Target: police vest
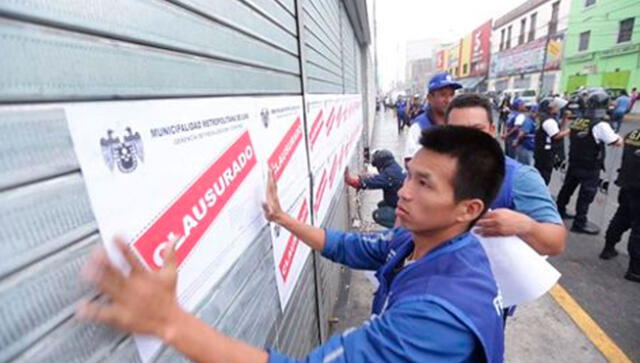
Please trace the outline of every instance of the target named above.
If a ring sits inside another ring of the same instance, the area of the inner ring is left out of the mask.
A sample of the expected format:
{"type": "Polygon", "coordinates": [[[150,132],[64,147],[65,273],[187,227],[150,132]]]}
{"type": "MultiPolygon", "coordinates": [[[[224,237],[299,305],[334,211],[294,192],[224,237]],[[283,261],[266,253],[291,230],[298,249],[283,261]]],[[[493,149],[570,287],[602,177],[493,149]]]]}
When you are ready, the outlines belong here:
{"type": "Polygon", "coordinates": [[[490,207],[492,209],[505,208],[510,209],[514,209],[515,205],[514,206],[512,191],[514,183],[515,175],[518,169],[522,164],[511,158],[505,155],[505,175],[498,195],[490,207]]]}
{"type": "Polygon", "coordinates": [[[601,119],[591,119],[581,118],[574,121],[570,127],[570,139],[569,162],[569,166],[575,168],[599,170],[605,165],[603,163],[605,155],[605,147],[604,143],[597,143],[593,135],[593,129],[598,123],[603,122],[601,119]]]}
{"type": "Polygon", "coordinates": [[[625,139],[625,144],[622,159],[622,165],[618,176],[617,183],[621,188],[640,188],[640,129],[636,129],[628,134],[625,139]]]}
{"type": "Polygon", "coordinates": [[[375,273],[380,283],[373,300],[372,313],[378,315],[394,304],[404,299],[417,297],[438,304],[466,325],[474,334],[482,345],[487,362],[503,362],[504,342],[502,316],[502,302],[486,255],[478,240],[471,233],[466,233],[438,247],[422,258],[403,268],[404,261],[413,252],[414,246],[411,232],[399,228],[391,242],[391,247],[385,264],[375,273]]]}

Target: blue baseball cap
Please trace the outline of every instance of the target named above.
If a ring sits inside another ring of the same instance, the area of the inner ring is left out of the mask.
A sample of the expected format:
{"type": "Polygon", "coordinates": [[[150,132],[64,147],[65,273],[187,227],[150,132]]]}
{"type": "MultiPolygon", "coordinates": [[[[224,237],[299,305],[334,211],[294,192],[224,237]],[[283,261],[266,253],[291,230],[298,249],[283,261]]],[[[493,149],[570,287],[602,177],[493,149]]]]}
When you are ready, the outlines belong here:
{"type": "Polygon", "coordinates": [[[430,80],[427,87],[429,93],[433,92],[437,90],[449,87],[453,88],[455,90],[462,88],[462,85],[456,82],[453,78],[450,73],[446,72],[441,72],[435,74],[430,80]]]}
{"type": "Polygon", "coordinates": [[[512,101],[512,105],[511,105],[513,109],[519,109],[522,105],[526,104],[525,103],[523,99],[518,97],[512,101]]]}

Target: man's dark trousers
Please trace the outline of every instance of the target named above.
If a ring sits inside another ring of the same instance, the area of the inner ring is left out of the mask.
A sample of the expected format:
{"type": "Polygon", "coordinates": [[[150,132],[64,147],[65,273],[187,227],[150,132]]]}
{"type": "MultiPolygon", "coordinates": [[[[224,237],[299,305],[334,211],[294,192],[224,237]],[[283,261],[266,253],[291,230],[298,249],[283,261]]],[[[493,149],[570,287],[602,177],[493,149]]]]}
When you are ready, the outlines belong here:
{"type": "Polygon", "coordinates": [[[599,182],[600,169],[592,169],[572,168],[570,164],[565,177],[564,183],[557,197],[557,203],[558,209],[561,214],[566,214],[566,206],[577,187],[580,186],[576,208],[576,216],[574,222],[574,226],[584,227],[587,222],[587,216],[589,207],[596,195],[599,182]]]}

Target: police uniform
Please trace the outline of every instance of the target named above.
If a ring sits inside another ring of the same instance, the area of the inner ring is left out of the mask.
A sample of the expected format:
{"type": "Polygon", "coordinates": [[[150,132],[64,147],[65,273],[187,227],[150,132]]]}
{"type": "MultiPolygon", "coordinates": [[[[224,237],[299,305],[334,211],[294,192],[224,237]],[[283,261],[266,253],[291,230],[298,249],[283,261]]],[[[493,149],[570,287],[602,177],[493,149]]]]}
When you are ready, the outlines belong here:
{"type": "Polygon", "coordinates": [[[535,148],[534,152],[535,168],[539,171],[545,182],[548,185],[550,181],[554,165],[556,162],[556,151],[559,147],[556,145],[560,144],[564,147],[564,141],[555,142],[552,138],[553,135],[549,135],[543,127],[543,124],[547,122],[554,122],[559,130],[560,126],[559,123],[554,117],[541,122],[536,132],[535,137],[535,148]]]}
{"type": "Polygon", "coordinates": [[[604,168],[605,144],[610,144],[617,141],[618,137],[613,131],[608,123],[604,121],[602,117],[608,103],[608,95],[602,90],[597,89],[591,93],[587,102],[589,107],[586,114],[590,118],[578,118],[570,125],[570,139],[569,164],[564,183],[558,195],[557,204],[560,214],[566,217],[566,206],[575,190],[580,185],[580,189],[576,206],[576,216],[572,227],[572,231],[581,233],[598,234],[600,229],[596,226],[588,224],[587,217],[589,207],[596,195],[599,182],[600,170],[604,168]]]}
{"type": "Polygon", "coordinates": [[[559,133],[561,126],[556,115],[552,114],[552,103],[561,109],[566,105],[566,101],[559,101],[552,99],[546,99],[541,102],[540,109],[541,116],[539,125],[535,133],[534,148],[534,152],[535,168],[539,171],[545,182],[548,185],[550,181],[554,166],[560,164],[564,159],[564,139],[554,140],[553,137],[559,133]]]}
{"type": "Polygon", "coordinates": [[[630,258],[629,267],[625,278],[633,281],[640,282],[640,160],[640,129],[636,129],[627,135],[625,139],[625,145],[622,159],[622,163],[616,183],[620,188],[618,199],[619,206],[607,229],[605,240],[605,246],[600,256],[602,259],[609,259],[616,256],[615,246],[620,240],[624,232],[631,228],[628,244],[628,251],[630,258]]]}

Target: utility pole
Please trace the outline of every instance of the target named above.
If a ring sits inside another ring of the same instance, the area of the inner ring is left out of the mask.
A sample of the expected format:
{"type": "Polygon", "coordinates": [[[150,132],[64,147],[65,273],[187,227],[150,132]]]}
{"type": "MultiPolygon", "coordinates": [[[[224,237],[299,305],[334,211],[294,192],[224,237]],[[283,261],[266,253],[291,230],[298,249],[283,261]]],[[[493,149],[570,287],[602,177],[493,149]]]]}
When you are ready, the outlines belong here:
{"type": "Polygon", "coordinates": [[[548,53],[548,49],[551,38],[551,35],[549,31],[550,29],[550,23],[552,22],[549,22],[544,48],[543,59],[541,67],[540,75],[539,79],[538,90],[537,94],[539,99],[540,99],[542,94],[545,70],[545,66],[547,61],[548,53]]]}

